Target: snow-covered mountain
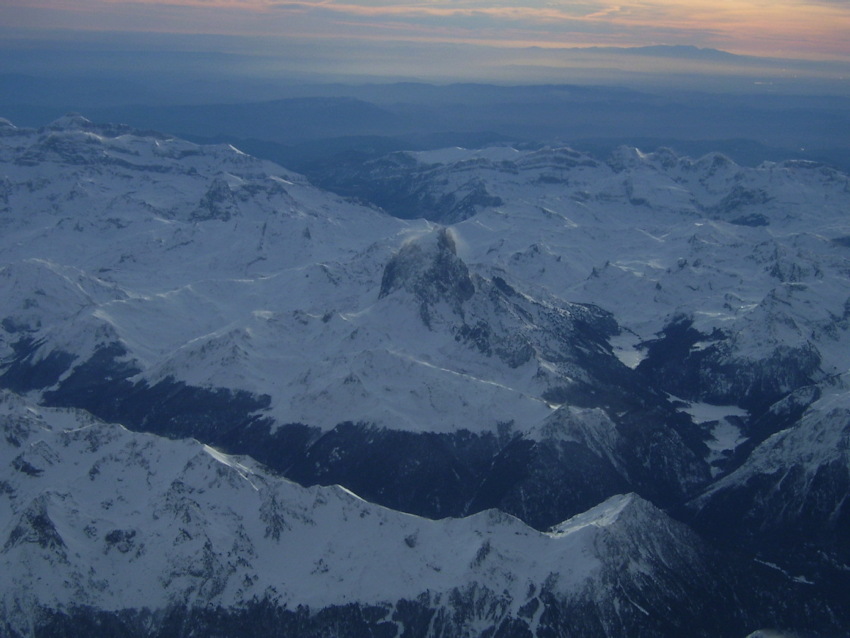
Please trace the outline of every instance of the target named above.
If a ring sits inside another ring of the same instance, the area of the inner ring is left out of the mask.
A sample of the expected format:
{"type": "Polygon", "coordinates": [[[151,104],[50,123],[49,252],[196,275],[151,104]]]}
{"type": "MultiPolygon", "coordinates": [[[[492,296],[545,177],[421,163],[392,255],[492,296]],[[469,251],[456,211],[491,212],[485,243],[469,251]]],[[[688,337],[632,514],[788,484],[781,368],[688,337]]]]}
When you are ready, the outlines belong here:
{"type": "Polygon", "coordinates": [[[200,598],[212,623],[243,613],[298,608],[331,609],[328,622],[384,623],[388,613],[442,609],[418,635],[479,634],[489,627],[511,636],[558,626],[563,635],[680,635],[682,627],[704,626],[699,636],[770,626],[829,632],[841,626],[842,595],[824,593],[848,568],[847,459],[843,457],[850,297],[850,179],[827,167],[797,161],[745,169],[716,154],[696,160],[623,148],[605,162],[567,149],[517,150],[503,147],[396,154],[345,177],[386,189],[384,205],[432,219],[402,219],[319,190],[289,171],[226,146],[206,146],[69,116],[37,131],[0,122],[0,385],[8,390],[9,423],[30,423],[8,465],[6,539],[11,563],[36,560],[28,574],[37,579],[60,547],[68,563],[53,576],[79,583],[80,560],[97,563],[87,578],[117,582],[118,553],[100,547],[114,528],[114,544],[173,547],[174,525],[150,521],[153,500],[127,507],[85,537],[78,499],[101,505],[122,481],[150,486],[123,499],[168,499],[169,485],[188,463],[196,470],[180,480],[197,492],[224,471],[234,492],[200,504],[192,537],[213,539],[139,560],[148,570],[127,587],[159,587],[144,612],[130,598],[86,597],[52,581],[29,582],[23,611],[42,604],[51,623],[87,604],[106,613],[135,609],[128,626],[200,598]],[[92,430],[119,446],[150,446],[149,475],[61,487],[80,452],[43,452],[60,468],[52,475],[39,453],[92,430]],[[609,566],[532,605],[547,581],[535,560],[567,549],[560,572],[579,565],[573,531],[608,528],[599,519],[630,527],[611,558],[595,535],[589,556],[609,566]],[[278,552],[263,530],[264,493],[278,492],[305,527],[289,538],[303,559],[336,556],[339,589],[263,552],[278,552]],[[386,537],[377,529],[345,532],[347,547],[310,545],[305,539],[351,525],[359,508],[405,537],[426,529],[444,554],[382,555],[386,537]],[[492,538],[502,571],[453,572],[452,543],[437,536],[492,538]],[[624,560],[657,534],[648,571],[633,566],[620,584],[624,560]],[[216,576],[188,571],[162,587],[168,564],[209,564],[216,576]],[[725,626],[705,611],[728,595],[740,600],[725,626]],[[369,571],[389,557],[410,580],[406,585],[369,571]],[[292,596],[269,594],[281,569],[293,573],[292,596]],[[83,427],[73,407],[150,436],[99,423],[83,427]],[[747,568],[717,568],[730,557],[715,552],[743,552],[747,568]],[[423,561],[447,561],[440,578],[423,577],[423,561]],[[690,529],[665,517],[666,508],[716,545],[709,549],[690,529]],[[320,522],[305,502],[328,501],[320,522]],[[436,523],[410,515],[468,517],[436,523]],[[347,609],[346,586],[364,594],[347,609]],[[462,598],[483,616],[456,611],[462,598]],[[358,495],[312,486],[337,484],[358,495]],[[790,592],[800,605],[777,606],[790,592]],[[166,442],[152,434],[201,442],[166,442]],[[597,620],[566,622],[566,613],[597,620]],[[245,548],[223,546],[245,536],[245,548]],[[797,541],[805,552],[783,551],[797,541]]]}
{"type": "Polygon", "coordinates": [[[605,162],[564,148],[518,151],[508,147],[471,151],[460,149],[399,154],[365,165],[359,177],[365,185],[393,182],[396,191],[407,189],[390,207],[415,196],[437,221],[447,220],[435,202],[475,185],[486,192],[488,200],[465,211],[466,220],[448,216],[465,261],[503,270],[529,294],[551,294],[576,302],[591,303],[611,313],[621,331],[608,340],[624,363],[644,373],[654,386],[695,407],[729,405],[727,415],[740,415],[742,408],[755,418],[795,389],[845,372],[850,355],[847,338],[848,286],[848,176],[828,167],[808,162],[766,163],[757,168],[740,167],[719,154],[692,160],[662,149],[648,155],[625,147],[605,162]]]}
{"type": "MultiPolygon", "coordinates": [[[[182,635],[255,635],[271,619],[299,635],[461,635],[510,635],[617,636],[638,631],[647,636],[666,635],[699,624],[697,635],[744,630],[760,619],[753,609],[737,609],[738,597],[749,595],[734,580],[747,571],[714,564],[714,555],[693,532],[634,494],[618,495],[542,534],[495,509],[462,519],[430,520],[374,506],[341,487],[303,487],[269,473],[248,458],[229,456],[195,441],[174,441],[101,422],[78,410],[39,408],[8,392],[2,394],[2,507],[3,533],[0,608],[8,635],[77,635],[104,621],[122,635],[170,635],[173,614],[182,614],[182,635]],[[663,612],[670,605],[683,605],[674,616],[663,612]],[[236,633],[221,628],[229,623],[242,625],[236,633]],[[730,610],[726,617],[713,613],[718,607],[730,610]]],[[[794,589],[785,585],[774,588],[760,615],[782,614],[777,596],[794,589]]]]}
{"type": "Polygon", "coordinates": [[[507,282],[511,274],[486,264],[468,265],[455,232],[423,222],[405,222],[319,192],[296,176],[227,148],[205,148],[117,128],[101,128],[75,116],[36,132],[6,127],[5,139],[8,265],[4,267],[6,386],[19,391],[40,391],[49,404],[78,406],[137,428],[172,435],[188,435],[249,454],[303,482],[341,483],[383,504],[431,516],[453,515],[499,505],[543,528],[622,490],[635,489],[669,503],[689,494],[709,476],[704,461],[679,431],[673,405],[615,357],[608,340],[620,331],[612,315],[594,305],[572,303],[549,291],[528,292],[507,282]],[[616,450],[600,450],[553,434],[545,425],[563,403],[572,420],[599,420],[597,413],[572,408],[608,410],[616,450]],[[508,504],[537,474],[573,487],[554,499],[535,488],[532,502],[508,504]],[[578,466],[599,470],[601,482],[589,486],[575,479],[578,466]],[[495,457],[517,467],[512,477],[490,471],[495,457]],[[642,467],[649,448],[661,459],[648,474],[642,467]],[[370,474],[362,469],[383,460],[370,474]]]}

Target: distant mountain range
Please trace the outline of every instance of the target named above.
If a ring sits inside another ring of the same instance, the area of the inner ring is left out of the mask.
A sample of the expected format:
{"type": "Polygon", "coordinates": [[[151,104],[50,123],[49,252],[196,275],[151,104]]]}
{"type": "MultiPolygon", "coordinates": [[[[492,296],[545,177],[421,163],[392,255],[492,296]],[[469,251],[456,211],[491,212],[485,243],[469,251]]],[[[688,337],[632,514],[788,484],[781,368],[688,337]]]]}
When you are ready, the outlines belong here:
{"type": "MultiPolygon", "coordinates": [[[[705,92],[559,84],[519,86],[472,84],[433,85],[418,83],[344,85],[340,84],[275,86],[272,100],[250,100],[248,88],[240,96],[212,102],[198,94],[176,101],[137,80],[43,79],[17,74],[0,75],[0,112],[21,125],[39,127],[70,111],[83,111],[98,121],[123,121],[140,130],[157,130],[203,142],[224,141],[310,174],[316,163],[345,161],[346,154],[375,158],[391,150],[425,150],[453,146],[476,147],[504,140],[516,145],[567,145],[591,153],[607,153],[620,145],[639,145],[649,151],[665,145],[682,154],[698,155],[720,149],[739,163],[756,166],[763,160],[804,159],[824,162],[846,170],[850,162],[850,97],[786,94],[778,84],[773,91],[705,92]]],[[[647,47],[624,50],[622,54],[707,58],[732,55],[693,47],[647,47]]]]}
{"type": "Polygon", "coordinates": [[[621,47],[603,47],[597,46],[572,49],[580,53],[601,53],[615,55],[636,55],[654,57],[670,57],[680,59],[684,58],[691,59],[729,62],[738,59],[744,60],[753,59],[752,56],[743,56],[712,48],[697,47],[690,45],[653,45],[649,46],[621,47]]]}

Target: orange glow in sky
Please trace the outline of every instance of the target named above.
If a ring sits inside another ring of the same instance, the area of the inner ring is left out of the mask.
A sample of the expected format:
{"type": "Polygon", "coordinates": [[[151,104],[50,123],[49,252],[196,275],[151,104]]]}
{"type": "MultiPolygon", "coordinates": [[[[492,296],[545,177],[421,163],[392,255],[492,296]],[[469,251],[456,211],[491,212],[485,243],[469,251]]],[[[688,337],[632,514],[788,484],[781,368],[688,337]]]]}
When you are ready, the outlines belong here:
{"type": "Polygon", "coordinates": [[[806,60],[836,60],[850,63],[850,2],[843,0],[818,0],[803,2],[796,0],[629,0],[607,2],[603,0],[430,0],[422,2],[395,2],[388,0],[106,0],[4,0],[0,5],[0,22],[7,31],[18,29],[29,34],[54,30],[97,32],[127,31],[180,34],[212,34],[272,38],[314,46],[344,43],[354,51],[360,43],[386,42],[398,47],[406,42],[479,45],[506,51],[535,46],[546,50],[591,47],[633,47],[657,45],[689,45],[747,55],[806,60]]]}

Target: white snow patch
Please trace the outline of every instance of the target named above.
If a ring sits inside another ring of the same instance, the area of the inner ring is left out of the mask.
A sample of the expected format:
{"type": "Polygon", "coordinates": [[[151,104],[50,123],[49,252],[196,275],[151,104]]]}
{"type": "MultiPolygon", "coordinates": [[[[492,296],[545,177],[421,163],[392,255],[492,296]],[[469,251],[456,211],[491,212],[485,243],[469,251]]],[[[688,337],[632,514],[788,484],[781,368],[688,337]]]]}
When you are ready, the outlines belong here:
{"type": "Polygon", "coordinates": [[[642,340],[639,336],[633,333],[621,330],[621,334],[609,338],[609,342],[613,349],[614,353],[621,362],[628,367],[634,369],[647,357],[647,350],[638,347],[642,340]]]}
{"type": "MultiPolygon", "coordinates": [[[[746,410],[735,406],[725,406],[694,402],[681,409],[691,415],[697,424],[711,424],[711,439],[705,442],[709,450],[706,460],[710,465],[713,476],[719,474],[721,470],[716,463],[726,457],[748,439],[735,422],[734,418],[746,418],[748,414],[746,410]]],[[[676,402],[681,400],[671,396],[676,402]]]]}

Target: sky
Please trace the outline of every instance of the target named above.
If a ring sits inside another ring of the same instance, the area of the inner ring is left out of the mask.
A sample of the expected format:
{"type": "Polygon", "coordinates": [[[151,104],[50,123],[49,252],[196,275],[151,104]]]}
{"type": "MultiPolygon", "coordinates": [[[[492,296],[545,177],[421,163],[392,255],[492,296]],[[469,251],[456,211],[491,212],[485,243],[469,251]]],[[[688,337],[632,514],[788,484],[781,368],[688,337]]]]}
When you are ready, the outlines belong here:
{"type": "Polygon", "coordinates": [[[531,81],[593,77],[602,70],[652,75],[660,73],[723,73],[766,77],[824,77],[847,84],[850,66],[850,0],[628,0],[610,2],[603,0],[433,0],[414,2],[375,0],[0,0],[1,71],[15,67],[23,72],[51,65],[72,64],[114,66],[122,64],[122,55],[135,57],[137,65],[162,66],[165,51],[179,56],[168,62],[173,68],[210,65],[212,60],[222,68],[259,77],[275,74],[378,77],[421,79],[531,81]],[[660,45],[717,49],[742,56],[757,56],[764,60],[721,58],[691,49],[666,51],[662,56],[619,55],[616,48],[649,47],[660,45]]]}

